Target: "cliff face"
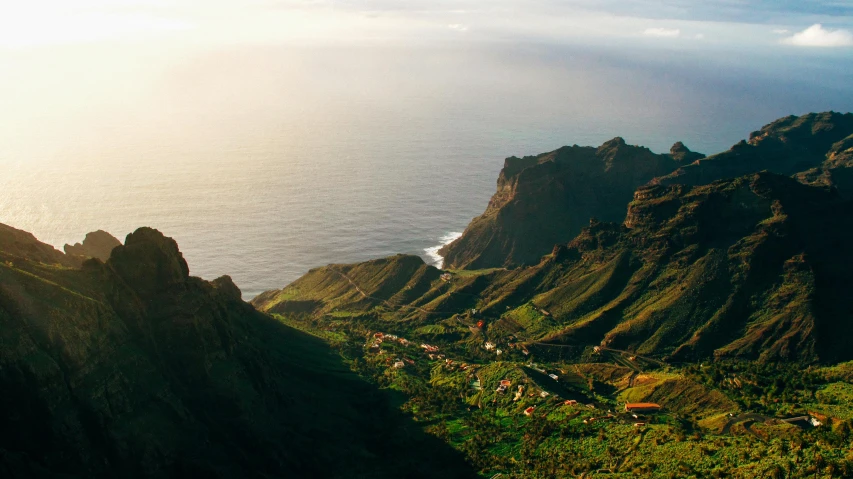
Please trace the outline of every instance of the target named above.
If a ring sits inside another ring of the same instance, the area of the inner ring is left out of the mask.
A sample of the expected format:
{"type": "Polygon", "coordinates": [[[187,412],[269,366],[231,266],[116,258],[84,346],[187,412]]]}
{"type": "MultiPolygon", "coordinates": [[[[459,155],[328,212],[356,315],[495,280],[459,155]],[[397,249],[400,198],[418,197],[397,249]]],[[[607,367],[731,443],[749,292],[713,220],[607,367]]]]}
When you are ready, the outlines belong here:
{"type": "Polygon", "coordinates": [[[106,263],[91,258],[79,269],[63,263],[63,255],[22,232],[5,227],[0,228],[0,391],[0,476],[14,478],[67,477],[406,477],[416,464],[439,459],[432,469],[416,468],[420,477],[468,477],[468,468],[444,447],[423,436],[392,409],[386,397],[350,372],[322,342],[278,323],[240,300],[240,291],[227,276],[211,282],[189,276],[189,269],[174,241],[147,227],[128,235],[125,245],[116,246],[106,263]]]}
{"type": "Polygon", "coordinates": [[[483,215],[473,220],[460,238],[440,251],[448,268],[467,268],[510,267],[536,263],[558,243],[567,241],[575,235],[594,217],[604,221],[617,221],[624,217],[625,207],[637,187],[676,168],[681,161],[703,156],[689,151],[682,143],[674,145],[670,155],[658,155],[645,148],[627,145],[622,138],[615,138],[598,147],[566,147],[534,157],[508,158],[498,180],[497,190],[483,215]]]}
{"type": "Polygon", "coordinates": [[[94,232],[88,233],[82,243],[77,243],[73,245],[65,244],[64,249],[66,255],[82,257],[83,259],[90,258],[97,258],[103,261],[107,261],[113,249],[121,245],[120,241],[105,231],[99,230],[94,232]]]}

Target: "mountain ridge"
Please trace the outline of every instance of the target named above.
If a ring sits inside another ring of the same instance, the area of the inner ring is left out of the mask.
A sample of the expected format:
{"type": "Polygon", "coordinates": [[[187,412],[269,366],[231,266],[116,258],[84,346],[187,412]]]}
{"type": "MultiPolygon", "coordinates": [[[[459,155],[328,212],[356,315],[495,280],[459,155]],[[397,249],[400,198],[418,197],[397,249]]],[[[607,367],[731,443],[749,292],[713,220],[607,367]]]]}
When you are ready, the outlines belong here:
{"type": "Polygon", "coordinates": [[[693,185],[708,184],[716,180],[741,176],[765,170],[785,175],[792,175],[814,169],[803,177],[853,192],[853,178],[846,177],[847,170],[837,166],[846,163],[849,138],[853,133],[853,113],[823,112],[782,118],[768,124],[728,150],[708,157],[692,152],[681,142],[675,143],[668,154],[654,155],[646,148],[628,146],[620,136],[597,147],[565,147],[533,157],[508,158],[498,180],[497,190],[484,213],[471,222],[461,237],[440,250],[448,268],[466,268],[515,267],[535,264],[557,244],[570,241],[592,217],[602,221],[622,221],[626,205],[637,188],[646,184],[674,184],[693,185]]]}

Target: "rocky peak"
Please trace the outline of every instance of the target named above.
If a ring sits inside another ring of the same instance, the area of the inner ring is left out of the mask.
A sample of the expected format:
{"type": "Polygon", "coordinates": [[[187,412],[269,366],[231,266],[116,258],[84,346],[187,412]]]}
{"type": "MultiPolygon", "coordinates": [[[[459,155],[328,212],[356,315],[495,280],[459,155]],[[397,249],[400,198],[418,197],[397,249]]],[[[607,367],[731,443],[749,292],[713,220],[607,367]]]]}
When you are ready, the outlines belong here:
{"type": "Polygon", "coordinates": [[[230,276],[226,275],[213,280],[211,283],[214,287],[216,289],[224,294],[228,297],[235,300],[242,300],[242,293],[238,286],[235,284],[230,276]]]}
{"type": "Polygon", "coordinates": [[[676,161],[680,163],[691,163],[697,160],[704,159],[706,155],[697,152],[693,152],[680,141],[678,141],[670,148],[670,156],[676,161]]]}
{"type": "Polygon", "coordinates": [[[140,228],[126,237],[125,245],[116,247],[112,252],[108,264],[132,287],[142,295],[153,293],[184,282],[189,278],[189,268],[179,249],[177,244],[173,239],[166,237],[160,232],[151,228],[140,228]]]}
{"type": "Polygon", "coordinates": [[[103,261],[107,261],[113,249],[122,244],[119,240],[110,234],[102,230],[88,233],[82,243],[77,243],[73,245],[65,244],[64,249],[65,253],[72,256],[79,256],[87,258],[97,258],[103,261]]]}

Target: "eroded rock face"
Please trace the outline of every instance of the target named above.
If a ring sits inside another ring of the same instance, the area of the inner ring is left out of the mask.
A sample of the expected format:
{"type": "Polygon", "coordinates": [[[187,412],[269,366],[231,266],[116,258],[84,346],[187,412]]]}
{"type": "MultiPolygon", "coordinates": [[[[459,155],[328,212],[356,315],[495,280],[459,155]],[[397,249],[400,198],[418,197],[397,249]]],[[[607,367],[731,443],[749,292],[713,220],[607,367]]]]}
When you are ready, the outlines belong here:
{"type": "Polygon", "coordinates": [[[103,230],[99,230],[94,232],[88,233],[82,243],[77,243],[73,245],[66,244],[63,249],[67,255],[83,257],[84,258],[96,258],[104,262],[108,260],[113,249],[121,245],[121,242],[116,238],[103,230]]]}

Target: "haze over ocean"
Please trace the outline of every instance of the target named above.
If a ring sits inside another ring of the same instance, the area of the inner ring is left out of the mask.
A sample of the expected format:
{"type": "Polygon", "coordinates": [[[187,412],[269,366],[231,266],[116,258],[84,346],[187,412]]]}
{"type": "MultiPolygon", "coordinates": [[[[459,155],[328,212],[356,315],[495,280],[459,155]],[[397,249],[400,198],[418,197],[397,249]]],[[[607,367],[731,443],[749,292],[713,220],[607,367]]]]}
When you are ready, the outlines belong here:
{"type": "Polygon", "coordinates": [[[697,60],[689,49],[633,47],[614,41],[609,47],[572,46],[531,41],[500,43],[438,43],[401,46],[235,46],[176,55],[127,58],[125,49],[105,50],[96,64],[75,55],[75,46],[64,52],[0,51],[0,222],[26,230],[56,247],[82,240],[86,232],[102,228],[120,238],[140,226],[154,226],[177,240],[194,274],[209,279],[229,273],[248,299],[265,290],[282,287],[313,267],[335,262],[353,262],[399,253],[413,253],[435,260],[425,251],[484,211],[505,156],[542,153],[566,144],[597,145],[617,135],[661,153],[677,141],[708,155],[725,149],[777,117],[824,110],[853,111],[853,81],[848,58],[839,53],[712,52],[697,60]]]}

